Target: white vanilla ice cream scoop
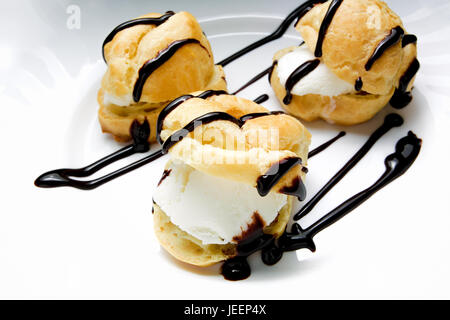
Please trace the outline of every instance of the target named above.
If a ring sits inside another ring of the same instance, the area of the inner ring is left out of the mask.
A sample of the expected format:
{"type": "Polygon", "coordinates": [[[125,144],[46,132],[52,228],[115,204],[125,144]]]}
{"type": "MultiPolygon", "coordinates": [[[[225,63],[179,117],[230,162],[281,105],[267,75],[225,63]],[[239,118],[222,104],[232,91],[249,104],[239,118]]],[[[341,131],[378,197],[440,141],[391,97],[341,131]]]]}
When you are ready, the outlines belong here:
{"type": "MultiPolygon", "coordinates": [[[[300,96],[310,94],[317,94],[325,96],[336,96],[347,93],[354,92],[355,90],[353,85],[337,77],[322,61],[315,69],[304,77],[295,85],[291,91],[292,94],[300,96]]],[[[278,60],[277,69],[278,76],[282,85],[285,86],[287,80],[296,68],[308,61],[316,59],[316,58],[306,45],[303,45],[286,54],[278,60]]]]}
{"type": "Polygon", "coordinates": [[[172,223],[196,238],[201,240],[203,244],[218,244],[235,243],[255,221],[262,222],[262,227],[269,225],[277,217],[278,213],[287,203],[287,196],[276,192],[271,192],[263,198],[259,195],[256,188],[246,184],[205,174],[179,161],[172,161],[166,170],[154,194],[153,200],[170,219],[172,223]]]}

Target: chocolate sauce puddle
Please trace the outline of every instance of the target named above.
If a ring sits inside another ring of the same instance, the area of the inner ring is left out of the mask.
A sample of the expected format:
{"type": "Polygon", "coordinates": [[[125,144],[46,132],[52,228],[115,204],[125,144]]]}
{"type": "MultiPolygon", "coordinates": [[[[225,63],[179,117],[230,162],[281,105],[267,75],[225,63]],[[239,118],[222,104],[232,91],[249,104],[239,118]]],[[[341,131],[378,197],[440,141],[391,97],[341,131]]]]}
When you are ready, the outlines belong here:
{"type": "Polygon", "coordinates": [[[318,191],[316,195],[305,204],[298,213],[294,215],[294,219],[298,220],[303,217],[314,208],[314,207],[336,184],[359,162],[375,144],[381,137],[394,127],[398,127],[403,124],[403,120],[400,115],[393,113],[386,116],[382,125],[378,129],[373,132],[366,142],[354,155],[324,186],[321,190],[318,191]]]}
{"type": "Polygon", "coordinates": [[[102,46],[102,56],[105,62],[106,62],[104,51],[104,48],[106,44],[113,40],[114,36],[121,31],[128,28],[138,25],[153,25],[158,26],[165,22],[172,16],[175,14],[173,11],[168,11],[160,17],[156,18],[149,18],[151,17],[134,19],[122,23],[113,29],[109,35],[105,39],[102,46]]]}
{"type": "Polygon", "coordinates": [[[415,58],[406,71],[402,76],[399,81],[399,85],[396,89],[390,101],[391,106],[397,109],[402,109],[411,102],[412,96],[411,92],[407,91],[408,86],[411,81],[414,77],[420,68],[420,62],[415,58]]]}

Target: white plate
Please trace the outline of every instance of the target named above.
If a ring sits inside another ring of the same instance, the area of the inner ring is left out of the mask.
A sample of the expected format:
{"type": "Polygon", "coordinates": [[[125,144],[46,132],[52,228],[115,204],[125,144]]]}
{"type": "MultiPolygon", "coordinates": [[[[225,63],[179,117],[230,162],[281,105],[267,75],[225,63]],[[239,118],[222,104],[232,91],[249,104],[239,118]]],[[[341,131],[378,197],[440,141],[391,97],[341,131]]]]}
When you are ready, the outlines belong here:
{"type": "MultiPolygon", "coordinates": [[[[367,155],[320,203],[301,223],[306,226],[353,194],[373,183],[384,170],[383,161],[386,155],[393,152],[396,141],[412,129],[423,141],[423,146],[418,159],[406,174],[379,192],[360,207],[316,237],[317,252],[313,254],[304,250],[287,253],[276,266],[268,267],[261,263],[258,254],[250,258],[253,274],[245,281],[227,282],[218,273],[218,267],[203,269],[187,266],[174,260],[160,248],[152,230],[151,197],[166,160],[161,159],[99,188],[88,192],[66,188],[45,190],[33,187],[33,180],[41,173],[50,169],[85,165],[119,148],[109,136],[102,134],[96,117],[96,95],[101,77],[106,68],[100,54],[101,43],[108,32],[120,22],[147,12],[190,11],[198,18],[210,40],[217,61],[273,31],[287,14],[301,3],[296,1],[283,1],[282,5],[272,1],[228,1],[206,7],[203,1],[179,1],[152,2],[86,1],[73,8],[70,1],[49,2],[21,1],[1,4],[0,85],[2,113],[1,135],[2,139],[0,217],[0,298],[195,298],[295,299],[326,298],[449,298],[450,272],[450,213],[447,194],[448,174],[450,102],[449,5],[447,1],[387,1],[401,17],[408,31],[417,35],[421,69],[416,81],[413,102],[400,112],[406,123],[385,135],[367,155]],[[67,20],[79,7],[81,16],[80,29],[68,29],[67,20]]],[[[397,110],[387,107],[368,123],[348,128],[334,127],[323,122],[305,123],[313,135],[312,148],[344,129],[348,134],[326,151],[310,160],[307,184],[309,196],[313,195],[356,151],[387,114],[397,110]]],[[[273,53],[280,48],[299,43],[300,36],[291,28],[283,38],[266,45],[225,67],[230,92],[270,65],[273,53]]],[[[271,99],[263,104],[271,110],[281,109],[265,77],[238,95],[252,99],[267,92],[271,99]]],[[[139,155],[106,169],[111,170],[140,157],[139,155]]]]}

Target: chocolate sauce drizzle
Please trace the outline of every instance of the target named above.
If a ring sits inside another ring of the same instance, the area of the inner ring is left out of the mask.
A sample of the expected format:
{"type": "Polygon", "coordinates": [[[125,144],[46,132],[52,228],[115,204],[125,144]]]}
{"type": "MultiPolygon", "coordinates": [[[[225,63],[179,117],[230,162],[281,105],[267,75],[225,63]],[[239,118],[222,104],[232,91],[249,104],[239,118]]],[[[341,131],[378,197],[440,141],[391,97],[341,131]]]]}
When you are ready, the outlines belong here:
{"type": "MultiPolygon", "coordinates": [[[[292,227],[290,232],[285,232],[277,241],[272,235],[264,234],[261,228],[244,239],[240,240],[237,246],[237,256],[224,262],[222,272],[225,278],[232,280],[239,280],[249,277],[251,270],[246,258],[253,253],[260,250],[263,262],[271,266],[281,259],[283,252],[305,248],[315,251],[315,245],[312,238],[319,232],[332,224],[353,210],[379,190],[404,173],[412,164],[420,151],[421,141],[410,131],[407,136],[399,140],[396,146],[396,152],[388,156],[385,161],[386,171],[372,186],[362,191],[344,202],[304,231],[297,222],[292,227]]],[[[171,102],[160,114],[157,125],[157,139],[163,146],[161,150],[155,152],[127,166],[100,178],[89,181],[74,180],[70,177],[86,177],[114,162],[135,153],[149,151],[148,139],[150,130],[147,120],[141,125],[135,120],[130,129],[134,143],[81,169],[61,169],[48,172],[40,176],[35,182],[36,186],[47,188],[51,187],[70,186],[85,190],[93,189],[115,178],[153,161],[168,152],[169,148],[180,141],[200,124],[204,124],[219,120],[231,121],[241,127],[248,120],[263,116],[284,113],[280,112],[254,113],[237,119],[226,113],[214,112],[199,117],[171,136],[164,143],[159,136],[164,118],[180,104],[195,96],[185,95],[171,102]]],[[[312,209],[315,204],[367,153],[377,140],[392,128],[399,126],[404,122],[398,114],[390,114],[385,119],[383,125],[374,132],[363,146],[337,174],[326,184],[322,190],[295,215],[295,220],[299,219],[312,209]]],[[[327,2],[323,1],[307,1],[290,13],[274,32],[242,49],[217,64],[224,66],[253,50],[269,42],[280,38],[295,19],[299,20],[317,4],[327,2]]],[[[157,57],[146,62],[139,72],[139,77],[132,94],[135,102],[139,102],[146,79],[152,72],[170,58],[181,46],[190,43],[201,43],[194,38],[176,41],[159,53],[157,57]]],[[[301,165],[301,159],[296,157],[283,159],[270,168],[266,174],[258,178],[258,191],[263,197],[294,165],[301,165]]],[[[370,69],[375,61],[391,46],[402,39],[402,47],[417,41],[415,35],[404,35],[404,30],[397,26],[377,47],[366,65],[366,70],[370,69]]],[[[160,25],[169,19],[175,12],[169,11],[159,18],[146,18],[130,20],[116,27],[104,41],[103,48],[120,30],[140,24],[160,25]]],[[[322,54],[322,46],[326,32],[342,0],[333,0],[320,27],[315,56],[319,58],[322,54]]],[[[418,70],[419,64],[416,58],[401,79],[399,87],[393,97],[394,105],[399,105],[398,101],[405,98],[407,86],[418,70]]],[[[304,199],[306,191],[301,179],[297,177],[290,186],[282,188],[281,192],[304,199]]],[[[264,70],[235,92],[238,93],[267,74],[270,79],[276,60],[272,66],[264,70]]],[[[340,132],[337,136],[308,153],[310,158],[322,151],[343,136],[346,132],[340,132]]],[[[214,94],[226,94],[225,91],[208,90],[196,97],[205,98],[214,94]]],[[[267,95],[261,95],[255,101],[267,100],[267,95]]],[[[359,81],[363,84],[360,77],[355,84],[355,88],[358,92],[359,81]]],[[[162,179],[171,173],[165,172],[162,179]]],[[[104,49],[102,53],[104,59],[104,49]]]]}
{"type": "Polygon", "coordinates": [[[188,39],[178,40],[173,42],[165,49],[160,51],[155,58],[149,60],[143,65],[139,71],[139,75],[137,80],[134,86],[133,93],[133,100],[137,103],[140,99],[144,85],[149,76],[158,68],[172,57],[177,51],[179,49],[185,45],[193,43],[198,44],[208,52],[208,50],[201,44],[199,40],[190,38],[188,39]]]}
{"type": "Polygon", "coordinates": [[[310,151],[308,155],[308,158],[311,158],[318,154],[326,149],[342,137],[346,135],[346,132],[342,131],[340,132],[333,138],[326,142],[322,144],[316,148],[310,151]]]}
{"type": "Polygon", "coordinates": [[[335,14],[342,2],[342,0],[332,0],[328,9],[321,24],[319,31],[314,54],[318,58],[322,56],[322,47],[325,36],[329,26],[331,23],[333,19],[335,14]]]}
{"type": "Polygon", "coordinates": [[[309,227],[304,230],[297,223],[293,225],[290,233],[285,233],[278,239],[278,249],[281,251],[290,251],[305,248],[315,251],[315,246],[312,238],[319,232],[337,221],[356,208],[378,191],[393,181],[406,172],[416,159],[420,151],[422,142],[413,132],[409,131],[407,136],[403,137],[396,143],[395,152],[389,155],[385,159],[385,171],[375,183],[368,188],[356,194],[342,203],[309,227]]]}
{"type": "Polygon", "coordinates": [[[402,48],[410,44],[416,44],[417,42],[417,37],[413,34],[406,34],[403,36],[402,43],[402,48]]]}
{"type": "Polygon", "coordinates": [[[272,65],[261,72],[259,73],[242,86],[234,92],[231,94],[235,95],[246,88],[254,83],[266,75],[270,73],[273,67],[272,65]]]}
{"type": "Polygon", "coordinates": [[[396,89],[390,101],[391,106],[397,109],[403,108],[411,102],[412,96],[411,92],[407,91],[409,84],[416,74],[420,68],[420,64],[418,60],[414,59],[406,71],[402,76],[399,81],[399,85],[396,89]]]}
{"type": "Polygon", "coordinates": [[[287,16],[274,32],[263,38],[251,44],[228,57],[219,62],[218,65],[225,66],[235,60],[261,46],[272,41],[280,38],[286,31],[292,22],[296,19],[300,18],[310,10],[314,4],[322,3],[326,1],[307,1],[298,7],[287,16]]]}
{"type": "MultiPolygon", "coordinates": [[[[157,159],[165,154],[162,150],[157,151],[141,159],[102,177],[97,179],[87,181],[74,179],[71,177],[87,177],[112,163],[125,158],[133,154],[147,152],[150,147],[148,141],[150,134],[150,127],[146,119],[141,125],[137,120],[134,120],[130,128],[130,133],[134,143],[125,147],[85,167],[77,169],[58,169],[47,172],[38,177],[35,181],[36,187],[49,188],[68,186],[84,190],[91,190],[126,173],[136,169],[157,159]]],[[[185,100],[195,96],[187,95],[176,99],[161,112],[158,120],[159,130],[162,128],[162,123],[165,117],[174,109],[185,100]]],[[[225,91],[206,90],[196,97],[205,99],[212,95],[227,94],[225,91]]],[[[261,114],[249,114],[244,117],[244,122],[250,119],[271,114],[279,114],[284,112],[278,111],[261,114]]]]}
{"type": "Polygon", "coordinates": [[[175,99],[171,102],[159,113],[157,121],[156,130],[157,130],[156,134],[156,138],[158,142],[162,145],[163,141],[160,136],[163,126],[164,121],[167,116],[180,105],[187,100],[194,98],[206,99],[211,96],[215,95],[228,94],[226,91],[220,90],[207,90],[196,96],[190,95],[191,94],[181,96],[175,99]]]}
{"type": "Polygon", "coordinates": [[[382,125],[378,129],[374,131],[366,142],[354,155],[324,186],[321,190],[320,190],[303,206],[299,212],[294,215],[294,219],[298,220],[303,217],[314,208],[317,203],[351,170],[368,152],[383,135],[393,128],[401,126],[403,123],[402,117],[397,114],[393,113],[386,116],[382,125]]]}
{"type": "Polygon", "coordinates": [[[381,57],[386,50],[400,41],[401,41],[404,34],[404,31],[399,25],[391,30],[388,36],[387,36],[378,44],[373,53],[367,62],[365,66],[365,70],[368,71],[372,68],[373,64],[381,57]]]}
{"type": "Polygon", "coordinates": [[[241,241],[237,245],[237,255],[234,257],[225,261],[224,262],[221,267],[221,273],[225,279],[234,281],[238,280],[242,280],[248,278],[252,272],[247,260],[247,257],[256,252],[265,248],[270,245],[274,243],[274,237],[271,235],[263,233],[262,229],[259,229],[249,236],[241,241]]]}
{"type": "Polygon", "coordinates": [[[210,123],[214,121],[228,121],[233,123],[241,127],[243,124],[243,122],[229,114],[225,112],[209,112],[194,119],[187,124],[181,129],[172,134],[162,145],[162,153],[164,154],[168,153],[169,149],[179,142],[191,132],[192,132],[198,127],[210,123]]]}
{"type": "Polygon", "coordinates": [[[260,104],[268,100],[269,98],[270,97],[266,94],[263,94],[259,96],[253,100],[255,103],[260,104]]]}
{"type": "Polygon", "coordinates": [[[133,19],[122,23],[113,29],[110,33],[105,39],[102,46],[102,55],[105,62],[106,62],[104,51],[104,48],[106,44],[113,40],[114,36],[121,31],[128,28],[138,25],[153,25],[158,26],[165,22],[172,16],[175,14],[173,11],[168,11],[160,17],[156,18],[152,18],[148,17],[144,18],[133,19]]]}
{"type": "Polygon", "coordinates": [[[275,66],[277,66],[278,62],[276,59],[275,62],[274,60],[268,74],[268,80],[269,84],[271,84],[271,80],[272,74],[274,70],[275,66]]]}
{"type": "Polygon", "coordinates": [[[320,60],[318,59],[312,59],[314,60],[307,61],[298,67],[291,73],[286,81],[285,85],[286,93],[285,97],[283,99],[283,103],[286,105],[290,104],[292,100],[292,96],[291,91],[294,86],[304,77],[314,70],[320,64],[320,60]]]}
{"type": "Polygon", "coordinates": [[[90,190],[95,188],[124,174],[142,166],[162,156],[160,151],[151,154],[125,167],[108,174],[100,178],[88,181],[73,179],[71,177],[86,177],[91,175],[112,163],[136,153],[148,152],[149,148],[148,138],[150,134],[150,127],[146,119],[142,125],[136,120],[131,124],[130,132],[133,139],[133,144],[129,145],[85,167],[77,169],[58,169],[47,172],[38,177],[34,182],[37,187],[47,188],[62,187],[66,186],[86,190],[90,190]]]}
{"type": "MultiPolygon", "coordinates": [[[[288,157],[290,158],[285,158],[274,164],[273,164],[265,174],[260,176],[257,180],[257,190],[259,195],[263,197],[267,195],[270,191],[281,179],[291,168],[297,165],[302,165],[302,159],[298,157],[288,157]]],[[[306,197],[306,189],[302,181],[298,177],[293,181],[291,186],[286,186],[279,190],[279,192],[289,195],[296,196],[302,202],[306,197]]]]}
{"type": "MultiPolygon", "coordinates": [[[[251,274],[251,269],[247,261],[247,257],[257,251],[261,250],[261,257],[263,262],[268,265],[272,265],[276,263],[281,259],[284,252],[302,249],[308,249],[315,253],[316,247],[313,238],[316,234],[328,227],[355,209],[378,191],[406,172],[416,159],[420,151],[422,141],[416,137],[416,135],[410,131],[407,136],[400,139],[397,143],[395,148],[395,152],[387,156],[384,162],[386,167],[385,171],[374,184],[353,196],[345,201],[307,228],[303,229],[297,222],[293,224],[290,232],[285,231],[279,239],[275,239],[272,235],[264,234],[261,229],[243,242],[237,245],[237,256],[224,262],[221,272],[225,279],[232,280],[241,280],[246,278],[251,274]]],[[[396,123],[398,119],[390,119],[396,123]]]]}
{"type": "Polygon", "coordinates": [[[192,120],[181,129],[177,130],[162,143],[162,147],[161,151],[163,154],[167,154],[170,148],[179,142],[190,133],[194,131],[197,127],[216,121],[228,121],[233,123],[240,127],[244,125],[246,121],[257,118],[265,116],[269,116],[273,115],[284,114],[285,113],[281,111],[277,111],[246,114],[238,119],[227,113],[218,111],[219,112],[210,112],[202,115],[192,120]]]}
{"type": "Polygon", "coordinates": [[[355,87],[354,85],[355,90],[359,92],[360,91],[361,91],[363,84],[362,78],[360,76],[355,82],[355,87]]]}
{"type": "Polygon", "coordinates": [[[253,113],[247,114],[239,118],[242,123],[244,123],[249,120],[265,116],[276,115],[285,114],[285,112],[283,111],[271,111],[269,112],[263,112],[253,113]]]}

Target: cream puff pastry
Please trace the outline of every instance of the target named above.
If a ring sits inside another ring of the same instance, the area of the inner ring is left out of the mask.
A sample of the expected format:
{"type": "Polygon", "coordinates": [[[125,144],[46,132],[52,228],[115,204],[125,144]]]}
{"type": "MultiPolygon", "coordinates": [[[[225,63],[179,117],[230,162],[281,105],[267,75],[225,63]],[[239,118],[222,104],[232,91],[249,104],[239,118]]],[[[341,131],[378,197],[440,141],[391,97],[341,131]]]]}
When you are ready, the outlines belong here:
{"type": "Polygon", "coordinates": [[[108,67],[102,81],[98,96],[99,110],[98,115],[103,132],[111,133],[117,141],[126,141],[131,139],[130,130],[131,124],[136,120],[142,123],[147,120],[150,125],[150,142],[155,141],[155,127],[158,114],[168,102],[183,94],[194,91],[207,89],[226,90],[226,82],[224,73],[221,66],[214,65],[214,59],[209,42],[195,18],[189,12],[166,12],[165,14],[151,13],[136,19],[128,21],[116,27],[105,40],[103,48],[103,54],[108,67]]]}
{"type": "Polygon", "coordinates": [[[207,266],[239,255],[239,245],[258,230],[275,239],[283,233],[291,213],[292,199],[296,196],[300,198],[304,197],[304,179],[311,134],[298,120],[281,112],[271,112],[252,101],[219,92],[210,91],[206,93],[198,92],[168,105],[169,112],[163,112],[158,132],[162,143],[163,152],[167,152],[170,157],[163,175],[153,196],[154,229],[159,242],[174,257],[184,262],[199,266],[207,266]]]}
{"type": "Polygon", "coordinates": [[[282,49],[274,55],[273,71],[270,76],[271,85],[282,106],[290,113],[304,120],[310,121],[321,118],[331,123],[351,125],[369,120],[390,101],[394,106],[401,107],[410,100],[410,93],[419,64],[416,58],[415,36],[405,34],[401,19],[383,2],[378,0],[332,0],[313,5],[300,17],[295,27],[305,41],[302,45],[282,49]]]}

